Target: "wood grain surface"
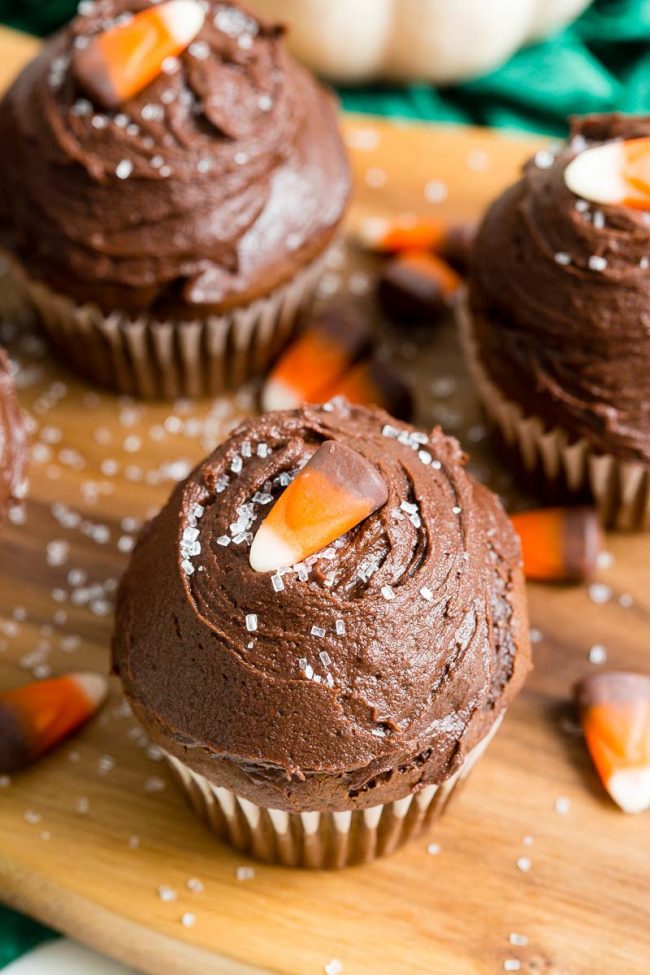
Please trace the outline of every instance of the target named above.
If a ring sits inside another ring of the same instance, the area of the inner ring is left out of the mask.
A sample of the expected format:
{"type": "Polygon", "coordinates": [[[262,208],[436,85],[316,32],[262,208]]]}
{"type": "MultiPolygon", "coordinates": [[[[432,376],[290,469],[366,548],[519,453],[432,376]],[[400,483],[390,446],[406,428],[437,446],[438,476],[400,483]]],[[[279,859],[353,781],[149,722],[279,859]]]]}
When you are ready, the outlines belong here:
{"type": "MultiPolygon", "coordinates": [[[[152,975],[235,973],[316,974],[337,958],[345,975],[484,975],[507,970],[543,975],[643,975],[650,967],[648,814],[627,818],[605,796],[590,765],[570,705],[571,685],[605,653],[608,665],[650,670],[650,567],[648,538],[608,536],[606,559],[592,588],[529,587],[537,668],[460,798],[432,835],[383,862],[338,873],[307,873],[256,865],[217,843],[184,805],[159,757],[122,704],[117,685],[104,712],[78,736],[28,772],[0,782],[0,896],[4,901],[152,975]],[[194,877],[204,889],[187,888],[194,877]]],[[[219,401],[146,406],[95,392],[71,377],[34,335],[7,323],[0,332],[19,367],[20,398],[29,416],[33,444],[29,501],[11,512],[0,541],[0,688],[78,668],[107,669],[113,590],[142,521],[160,506],[177,478],[222,438],[241,415],[255,407],[253,388],[219,401]]],[[[474,130],[399,125],[349,118],[344,122],[358,180],[352,223],[364,214],[413,211],[474,218],[537,144],[474,130]]],[[[334,253],[322,284],[322,294],[347,293],[376,319],[380,346],[417,385],[419,423],[440,422],[472,451],[474,469],[512,504],[519,504],[509,472],[495,459],[458,350],[452,322],[427,332],[398,333],[379,318],[372,293],[374,265],[352,248],[334,253]]],[[[7,32],[0,39],[0,71],[5,81],[35,44],[7,32]]]]}

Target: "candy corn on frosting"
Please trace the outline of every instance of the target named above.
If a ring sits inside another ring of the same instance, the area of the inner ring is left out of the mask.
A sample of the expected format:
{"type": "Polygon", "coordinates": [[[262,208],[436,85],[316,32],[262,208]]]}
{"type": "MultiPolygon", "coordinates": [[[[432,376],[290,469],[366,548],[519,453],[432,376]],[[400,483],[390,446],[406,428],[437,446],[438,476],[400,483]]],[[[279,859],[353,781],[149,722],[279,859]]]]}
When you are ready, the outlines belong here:
{"type": "Polygon", "coordinates": [[[497,498],[465,472],[465,458],[457,442],[440,431],[421,432],[379,410],[353,406],[339,398],[331,403],[264,415],[244,423],[181,484],[138,542],[118,595],[113,650],[114,666],[138,717],[154,740],[184,769],[204,778],[207,790],[227,790],[249,803],[279,812],[327,810],[344,813],[392,802],[449,780],[491,732],[525,678],[531,660],[519,542],[497,498]]]}

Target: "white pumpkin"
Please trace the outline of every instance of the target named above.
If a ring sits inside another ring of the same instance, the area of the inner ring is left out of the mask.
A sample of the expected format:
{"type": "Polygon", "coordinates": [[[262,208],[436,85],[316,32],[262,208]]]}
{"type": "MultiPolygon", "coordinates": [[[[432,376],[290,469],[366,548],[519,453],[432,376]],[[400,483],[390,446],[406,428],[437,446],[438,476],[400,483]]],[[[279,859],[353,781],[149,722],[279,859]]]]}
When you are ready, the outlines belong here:
{"type": "Polygon", "coordinates": [[[590,0],[248,0],[250,6],[260,14],[290,26],[288,42],[294,53],[316,72],[338,82],[352,83],[384,78],[403,80],[421,79],[439,83],[461,81],[485,73],[506,60],[520,47],[560,29],[578,16],[589,4],[590,0]]]}

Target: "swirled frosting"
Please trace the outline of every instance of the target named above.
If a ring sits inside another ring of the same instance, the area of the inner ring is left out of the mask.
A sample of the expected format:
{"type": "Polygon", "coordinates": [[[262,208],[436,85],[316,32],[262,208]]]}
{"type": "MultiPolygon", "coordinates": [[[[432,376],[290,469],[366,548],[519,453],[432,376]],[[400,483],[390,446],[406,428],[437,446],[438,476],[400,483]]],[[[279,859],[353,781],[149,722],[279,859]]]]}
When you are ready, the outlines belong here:
{"type": "Polygon", "coordinates": [[[194,43],[153,82],[116,112],[105,113],[91,104],[70,67],[73,50],[118,18],[149,6],[148,0],[98,0],[50,42],[19,76],[0,105],[0,239],[24,261],[29,272],[76,300],[97,302],[103,309],[151,310],[191,317],[203,309],[220,310],[270,292],[322,251],[341,219],[350,189],[350,174],[337,127],[334,100],[284,50],[280,29],[248,14],[237,4],[206,0],[206,23],[194,43]]]}
{"type": "Polygon", "coordinates": [[[585,436],[597,449],[625,460],[650,461],[650,212],[618,206],[601,206],[576,197],[564,183],[564,169],[581,149],[604,142],[650,135],[650,119],[612,115],[587,117],[573,122],[570,141],[555,155],[542,149],[525,167],[522,179],[498,198],[485,217],[474,251],[470,295],[474,326],[484,366],[505,395],[552,427],[559,426],[574,439],[585,436]]]}
{"type": "Polygon", "coordinates": [[[200,773],[261,805],[292,810],[346,809],[383,803],[448,777],[489,730],[522,683],[529,664],[528,632],[518,540],[496,497],[467,474],[459,444],[436,428],[428,437],[378,411],[339,404],[266,415],[243,424],[177,490],[140,539],[118,594],[113,663],[138,716],[156,742],[200,773]],[[327,549],[283,574],[254,573],[249,564],[250,542],[269,505],[325,439],[348,444],[376,466],[388,488],[388,503],[327,549]]]}
{"type": "Polygon", "coordinates": [[[27,454],[26,435],[22,416],[17,402],[9,368],[9,363],[5,351],[0,348],[0,516],[3,515],[10,500],[20,494],[24,479],[27,454]]]}

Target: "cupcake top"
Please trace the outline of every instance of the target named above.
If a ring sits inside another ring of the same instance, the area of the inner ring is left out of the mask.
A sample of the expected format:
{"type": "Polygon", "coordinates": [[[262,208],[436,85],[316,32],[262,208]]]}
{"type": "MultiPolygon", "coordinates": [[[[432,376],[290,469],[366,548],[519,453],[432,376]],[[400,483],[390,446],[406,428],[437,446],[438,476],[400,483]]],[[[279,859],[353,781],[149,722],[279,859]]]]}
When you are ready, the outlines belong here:
{"type": "Polygon", "coordinates": [[[427,436],[377,410],[350,406],[343,402],[266,415],[244,424],[182,483],[139,541],[119,591],[113,661],[138,716],[157,743],[212,781],[265,806],[293,809],[346,809],[383,803],[448,777],[489,730],[522,683],[529,664],[528,634],[518,540],[496,497],[467,474],[459,444],[436,429],[427,436]],[[254,572],[249,560],[251,542],[270,506],[325,440],[347,445],[372,464],[385,483],[389,499],[373,514],[316,555],[284,572],[254,572]]]}
{"type": "Polygon", "coordinates": [[[147,0],[99,0],[81,5],[84,12],[43,47],[42,53],[24,69],[0,104],[0,187],[0,239],[24,261],[29,273],[77,300],[97,303],[104,309],[148,310],[191,317],[206,310],[223,310],[269,292],[290,278],[323,249],[341,219],[350,189],[349,169],[337,127],[335,101],[285,52],[281,29],[251,15],[237,4],[204,0],[205,22],[194,42],[177,58],[167,60],[159,76],[115,111],[106,112],[92,102],[70,66],[75,50],[120,19],[151,6],[147,0]]]}
{"type": "Polygon", "coordinates": [[[599,205],[576,196],[565,183],[565,168],[583,149],[610,141],[650,136],[650,119],[608,115],[573,120],[570,140],[556,153],[543,149],[525,166],[521,180],[507,191],[491,206],[480,230],[474,254],[469,298],[482,363],[502,391],[526,410],[577,439],[584,436],[600,450],[624,460],[650,461],[650,212],[621,205],[599,205]]]}
{"type": "Polygon", "coordinates": [[[25,428],[20,410],[17,403],[6,353],[0,347],[0,517],[4,514],[10,501],[21,494],[24,481],[27,452],[25,428]]]}

